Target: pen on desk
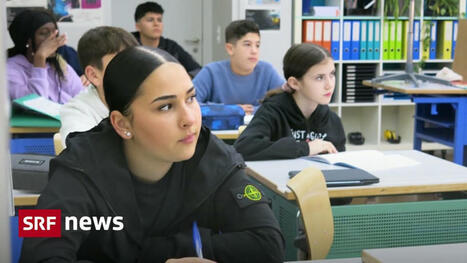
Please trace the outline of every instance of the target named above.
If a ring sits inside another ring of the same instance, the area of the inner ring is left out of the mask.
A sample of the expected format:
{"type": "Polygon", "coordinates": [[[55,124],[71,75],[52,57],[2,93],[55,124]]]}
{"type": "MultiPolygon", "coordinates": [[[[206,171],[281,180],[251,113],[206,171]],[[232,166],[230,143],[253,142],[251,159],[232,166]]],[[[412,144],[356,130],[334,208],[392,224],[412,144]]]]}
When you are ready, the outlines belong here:
{"type": "Polygon", "coordinates": [[[193,225],[193,240],[195,248],[198,258],[203,258],[202,248],[202,244],[200,235],[196,220],[195,222],[194,220],[193,225]]]}

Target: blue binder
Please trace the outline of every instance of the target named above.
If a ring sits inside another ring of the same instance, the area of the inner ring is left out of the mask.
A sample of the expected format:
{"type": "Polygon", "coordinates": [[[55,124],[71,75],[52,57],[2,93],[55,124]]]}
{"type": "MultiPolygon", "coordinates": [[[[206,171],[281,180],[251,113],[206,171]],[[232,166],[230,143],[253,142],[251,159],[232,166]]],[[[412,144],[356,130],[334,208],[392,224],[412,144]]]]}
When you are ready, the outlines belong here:
{"type": "Polygon", "coordinates": [[[354,60],[359,60],[360,58],[360,54],[359,56],[360,50],[360,22],[362,21],[352,21],[352,27],[351,50],[351,59],[354,60]]]}
{"type": "Polygon", "coordinates": [[[451,57],[453,59],[454,59],[457,36],[458,28],[458,22],[459,21],[455,20],[453,22],[453,28],[452,43],[452,47],[451,52],[452,50],[451,57]]]}
{"type": "Polygon", "coordinates": [[[374,54],[373,59],[377,60],[380,59],[380,54],[381,44],[380,39],[381,35],[380,32],[381,28],[380,25],[380,21],[374,21],[374,46],[373,51],[374,49],[374,54]]]}
{"type": "Polygon", "coordinates": [[[437,55],[437,21],[433,20],[431,21],[430,32],[430,45],[429,58],[432,59],[436,59],[437,55]]]}
{"type": "Polygon", "coordinates": [[[369,60],[373,60],[374,58],[374,39],[375,41],[374,34],[374,21],[368,21],[367,24],[367,39],[366,37],[367,43],[367,48],[366,46],[367,52],[367,59],[369,60]]]}
{"type": "Polygon", "coordinates": [[[415,60],[420,59],[420,22],[421,21],[418,20],[414,21],[413,30],[413,59],[415,60]]]}
{"type": "Polygon", "coordinates": [[[360,53],[359,58],[360,60],[364,60],[368,59],[367,56],[367,49],[368,43],[367,35],[368,27],[368,21],[360,21],[360,53]]]}
{"type": "Polygon", "coordinates": [[[344,21],[343,29],[343,60],[350,60],[351,58],[351,43],[352,37],[351,39],[352,33],[352,22],[350,21],[344,21]]]}
{"type": "Polygon", "coordinates": [[[332,28],[331,39],[331,54],[334,60],[339,60],[339,54],[340,50],[339,46],[340,36],[340,30],[339,25],[340,27],[340,22],[337,20],[333,20],[331,30],[332,28]]]}

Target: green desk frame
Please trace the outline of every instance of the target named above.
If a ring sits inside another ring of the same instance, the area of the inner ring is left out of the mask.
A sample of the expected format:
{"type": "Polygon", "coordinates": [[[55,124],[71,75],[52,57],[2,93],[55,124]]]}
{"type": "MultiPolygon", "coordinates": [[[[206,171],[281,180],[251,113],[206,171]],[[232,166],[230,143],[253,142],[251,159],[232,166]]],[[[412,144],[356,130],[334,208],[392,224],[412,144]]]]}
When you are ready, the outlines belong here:
{"type": "MultiPolygon", "coordinates": [[[[360,257],[363,249],[395,247],[455,243],[467,242],[467,199],[461,200],[428,201],[359,205],[333,206],[334,226],[334,241],[327,258],[343,258],[360,257]]],[[[292,243],[297,235],[297,217],[298,208],[295,202],[288,200],[272,191],[254,179],[258,183],[261,189],[271,202],[271,207],[279,223],[286,242],[286,260],[296,260],[297,251],[292,243]]]]}

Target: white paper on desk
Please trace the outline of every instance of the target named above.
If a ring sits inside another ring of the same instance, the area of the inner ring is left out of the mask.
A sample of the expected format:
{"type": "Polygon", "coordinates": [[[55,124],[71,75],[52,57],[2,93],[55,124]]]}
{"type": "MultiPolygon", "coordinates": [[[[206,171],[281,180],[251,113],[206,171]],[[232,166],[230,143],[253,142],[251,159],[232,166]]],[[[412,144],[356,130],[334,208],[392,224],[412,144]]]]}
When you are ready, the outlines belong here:
{"type": "Polygon", "coordinates": [[[461,81],[463,80],[463,76],[446,67],[443,67],[440,71],[436,73],[436,77],[444,80],[451,81],[461,81]]]}
{"type": "Polygon", "coordinates": [[[310,159],[312,160],[324,162],[331,164],[341,163],[345,163],[364,170],[369,171],[373,171],[397,168],[416,165],[420,163],[414,160],[404,156],[396,154],[385,154],[379,151],[373,150],[363,150],[361,151],[355,151],[343,152],[331,154],[325,154],[311,157],[310,159]]]}
{"type": "Polygon", "coordinates": [[[405,156],[397,154],[388,154],[386,155],[385,155],[382,163],[380,164],[379,169],[375,169],[373,170],[378,170],[391,169],[404,167],[417,165],[420,163],[419,162],[405,156]]]}
{"type": "Polygon", "coordinates": [[[61,107],[61,105],[52,101],[46,99],[42,97],[38,97],[33,99],[32,99],[25,101],[24,100],[24,105],[29,106],[27,107],[33,108],[45,114],[52,116],[59,116],[59,112],[61,107]]]}
{"type": "Polygon", "coordinates": [[[403,80],[391,80],[389,81],[385,81],[381,82],[381,84],[398,88],[409,89],[416,89],[431,90],[435,90],[437,91],[445,89],[449,89],[456,88],[453,86],[448,86],[443,84],[431,82],[429,81],[424,81],[418,80],[418,81],[419,86],[414,85],[416,84],[412,82],[407,82],[403,80]]]}

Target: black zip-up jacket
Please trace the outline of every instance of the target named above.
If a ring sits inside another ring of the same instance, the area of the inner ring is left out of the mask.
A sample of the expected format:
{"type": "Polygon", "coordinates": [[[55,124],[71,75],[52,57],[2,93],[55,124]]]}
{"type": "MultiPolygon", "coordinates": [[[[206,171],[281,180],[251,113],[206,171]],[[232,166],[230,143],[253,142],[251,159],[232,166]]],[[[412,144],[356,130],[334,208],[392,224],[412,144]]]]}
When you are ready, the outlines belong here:
{"type": "Polygon", "coordinates": [[[255,191],[255,187],[248,179],[244,170],[245,165],[240,155],[231,147],[211,135],[207,128],[202,129],[194,156],[189,160],[182,162],[182,173],[175,175],[181,177],[182,186],[177,185],[176,189],[168,189],[164,203],[158,208],[157,223],[163,225],[161,232],[143,231],[131,175],[122,150],[122,140],[113,130],[106,118],[99,125],[87,132],[70,134],[67,139],[67,147],[61,155],[51,161],[49,183],[39,198],[37,209],[60,209],[62,217],[62,238],[25,238],[22,249],[21,262],[157,262],[164,262],[169,258],[196,256],[192,234],[192,224],[196,220],[199,227],[204,257],[219,262],[283,262],[284,245],[278,224],[264,196],[255,191]],[[123,216],[124,229],[120,231],[81,231],[65,231],[64,216],[123,216]]]}
{"type": "Polygon", "coordinates": [[[283,92],[272,96],[265,100],[262,105],[255,114],[252,120],[236,141],[234,145],[238,152],[242,154],[245,160],[260,160],[283,159],[296,158],[309,155],[309,147],[307,142],[316,139],[321,139],[332,142],[338,151],[345,151],[345,133],[340,118],[325,105],[319,105],[308,119],[305,118],[293,98],[292,94],[283,92]]]}
{"type": "MultiPolygon", "coordinates": [[[[197,74],[201,69],[201,67],[188,52],[183,49],[178,43],[173,40],[161,36],[159,42],[158,48],[163,49],[177,59],[190,75],[193,79],[197,74]]],[[[138,41],[141,45],[140,34],[137,30],[136,32],[132,32],[133,35],[138,41]]]]}

